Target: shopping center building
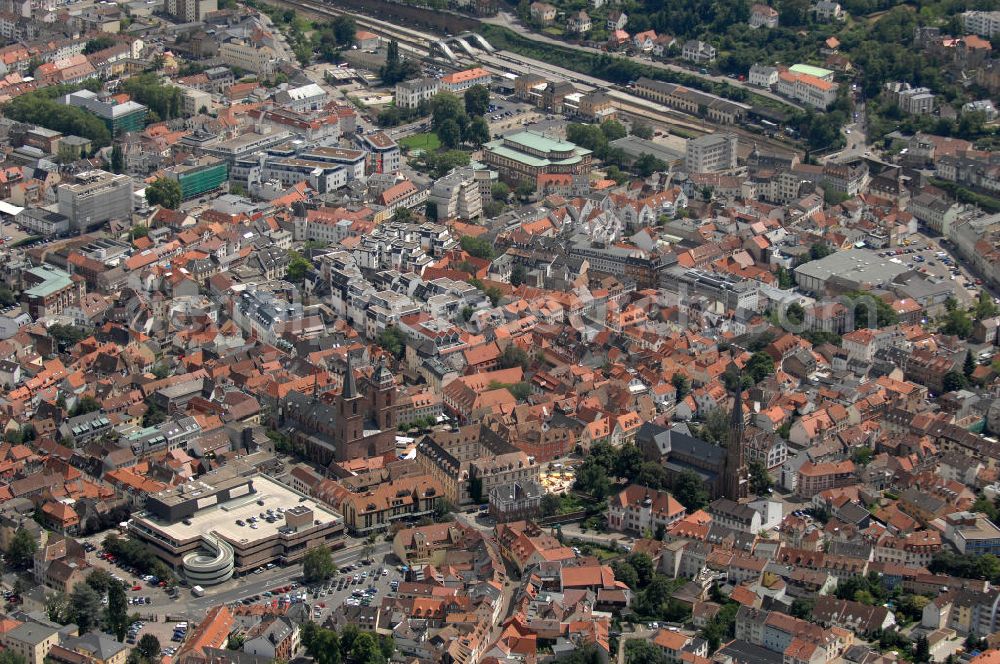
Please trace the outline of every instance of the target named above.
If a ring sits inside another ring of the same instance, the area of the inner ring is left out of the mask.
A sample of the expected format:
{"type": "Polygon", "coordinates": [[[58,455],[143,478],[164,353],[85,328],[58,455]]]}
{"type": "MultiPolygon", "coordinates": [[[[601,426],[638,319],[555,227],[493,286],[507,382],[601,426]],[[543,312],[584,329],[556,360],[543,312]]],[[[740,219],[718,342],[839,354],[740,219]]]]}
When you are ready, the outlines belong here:
{"type": "Polygon", "coordinates": [[[136,514],[129,524],[130,533],[148,545],[155,554],[174,569],[182,570],[187,581],[193,585],[214,585],[271,563],[283,565],[300,561],[311,547],[323,546],[333,549],[344,546],[344,521],[342,517],[301,493],[269,477],[259,475],[251,477],[235,476],[221,471],[147,497],[144,511],[136,514]]]}

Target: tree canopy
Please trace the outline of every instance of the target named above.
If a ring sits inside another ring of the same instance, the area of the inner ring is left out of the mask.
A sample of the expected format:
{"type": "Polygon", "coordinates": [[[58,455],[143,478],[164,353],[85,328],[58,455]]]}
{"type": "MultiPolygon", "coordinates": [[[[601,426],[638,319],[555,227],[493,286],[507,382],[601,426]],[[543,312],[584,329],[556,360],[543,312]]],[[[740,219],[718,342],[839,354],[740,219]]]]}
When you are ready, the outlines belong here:
{"type": "Polygon", "coordinates": [[[182,203],[182,193],[180,185],[176,180],[166,177],[160,177],[151,184],[146,187],[145,194],[147,202],[151,205],[159,205],[168,209],[176,209],[182,203]]]}

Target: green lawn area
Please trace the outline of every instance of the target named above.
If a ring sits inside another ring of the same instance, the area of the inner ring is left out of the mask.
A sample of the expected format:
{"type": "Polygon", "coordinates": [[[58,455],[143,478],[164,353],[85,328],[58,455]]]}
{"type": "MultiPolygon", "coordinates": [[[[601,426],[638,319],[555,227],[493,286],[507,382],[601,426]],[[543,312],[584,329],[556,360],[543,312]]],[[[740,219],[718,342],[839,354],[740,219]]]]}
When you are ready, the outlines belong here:
{"type": "Polygon", "coordinates": [[[419,149],[427,151],[437,151],[441,146],[440,140],[434,132],[426,132],[405,137],[399,140],[399,142],[411,149],[419,149]]]}

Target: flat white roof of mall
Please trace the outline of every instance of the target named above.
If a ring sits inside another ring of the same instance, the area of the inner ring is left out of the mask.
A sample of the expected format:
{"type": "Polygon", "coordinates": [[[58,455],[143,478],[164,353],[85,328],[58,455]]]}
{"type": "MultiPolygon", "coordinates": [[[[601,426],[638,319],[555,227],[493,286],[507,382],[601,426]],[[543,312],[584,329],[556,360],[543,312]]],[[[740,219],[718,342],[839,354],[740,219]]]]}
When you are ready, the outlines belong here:
{"type": "Polygon", "coordinates": [[[255,492],[202,510],[190,517],[191,526],[180,521],[171,524],[155,519],[144,513],[135,520],[144,522],[177,541],[186,541],[205,533],[214,533],[241,547],[278,535],[278,529],[285,527],[285,521],[278,508],[286,510],[296,506],[303,506],[313,510],[313,526],[317,520],[325,524],[335,520],[342,520],[341,516],[310,498],[300,501],[303,495],[264,476],[252,477],[255,492]],[[259,517],[261,513],[267,514],[269,508],[279,517],[273,524],[259,517]],[[256,529],[250,527],[249,517],[257,517],[256,529]],[[240,520],[247,524],[241,527],[235,523],[240,520]]]}

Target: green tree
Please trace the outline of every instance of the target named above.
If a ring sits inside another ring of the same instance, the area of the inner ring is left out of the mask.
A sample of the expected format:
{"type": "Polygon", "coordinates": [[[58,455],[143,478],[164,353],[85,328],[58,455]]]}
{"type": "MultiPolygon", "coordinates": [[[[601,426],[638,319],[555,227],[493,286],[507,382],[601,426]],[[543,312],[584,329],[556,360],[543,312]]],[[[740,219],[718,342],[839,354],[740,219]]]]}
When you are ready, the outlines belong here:
{"type": "Polygon", "coordinates": [[[86,42],[83,51],[84,55],[89,55],[114,46],[116,42],[112,36],[108,35],[101,35],[86,42]]]}
{"type": "Polygon", "coordinates": [[[632,169],[635,173],[642,177],[647,177],[651,175],[655,172],[664,171],[668,168],[666,162],[648,153],[642,153],[633,164],[632,169]]]}
{"type": "Polygon", "coordinates": [[[6,561],[8,565],[14,568],[24,569],[33,564],[33,560],[34,554],[37,548],[37,541],[26,528],[21,527],[15,533],[6,553],[6,561]]]}
{"type": "Polygon", "coordinates": [[[626,443],[617,451],[613,471],[617,477],[633,479],[638,475],[644,461],[644,457],[642,452],[636,444],[632,443],[626,443]]]}
{"type": "Polygon", "coordinates": [[[357,664],[385,664],[386,660],[377,641],[375,636],[369,632],[361,632],[355,638],[350,651],[350,659],[357,664]]]}
{"type": "Polygon", "coordinates": [[[558,495],[551,493],[546,493],[542,498],[540,504],[540,508],[542,516],[552,516],[559,513],[561,506],[561,500],[558,495]]]}
{"type": "Polygon", "coordinates": [[[455,120],[451,119],[447,119],[437,128],[436,132],[442,146],[447,149],[454,149],[461,145],[462,141],[462,135],[461,128],[455,120]]]}
{"type": "Polygon", "coordinates": [[[101,404],[93,397],[89,395],[85,395],[79,399],[69,414],[71,417],[101,410],[101,404]]]}
{"type": "Polygon", "coordinates": [[[102,595],[108,591],[110,587],[115,581],[110,572],[101,568],[93,568],[87,577],[86,582],[100,594],[102,595]]]}
{"type": "Polygon", "coordinates": [[[961,339],[965,339],[971,336],[973,324],[968,314],[963,310],[956,308],[947,312],[940,327],[940,331],[946,334],[955,335],[961,339]]]}
{"type": "Polygon", "coordinates": [[[331,21],[331,26],[337,43],[343,45],[350,45],[354,43],[357,30],[356,24],[353,18],[348,15],[339,15],[331,21]]]}
{"type": "Polygon", "coordinates": [[[180,117],[181,113],[181,89],[175,85],[164,83],[156,73],[143,73],[128,78],[123,82],[122,87],[134,100],[149,107],[150,111],[163,120],[168,120],[180,117]]]}
{"type": "Polygon", "coordinates": [[[943,391],[948,392],[964,389],[968,384],[965,375],[957,371],[948,371],[942,378],[942,387],[943,391]]]}
{"type": "Polygon", "coordinates": [[[689,469],[685,469],[677,477],[672,486],[672,492],[675,498],[689,511],[694,511],[703,508],[709,502],[709,493],[704,481],[695,473],[689,469]]]}
{"type": "Polygon", "coordinates": [[[491,195],[494,200],[501,201],[507,201],[510,194],[510,188],[506,183],[498,182],[491,185],[491,195]]]}
{"type": "Polygon", "coordinates": [[[12,306],[16,301],[16,297],[10,287],[5,284],[0,284],[0,306],[7,307],[12,306]]]}
{"type": "Polygon", "coordinates": [[[773,483],[764,463],[759,460],[755,460],[749,464],[750,482],[750,488],[758,496],[767,493],[773,483]]]}
{"type": "Polygon", "coordinates": [[[442,92],[437,94],[431,99],[430,106],[432,118],[432,127],[439,137],[441,128],[448,120],[454,121],[460,130],[459,135],[461,135],[461,130],[468,124],[469,119],[464,109],[463,101],[455,95],[447,92],[442,92]]]}
{"type": "Polygon", "coordinates": [[[601,501],[605,499],[610,492],[611,488],[611,483],[608,477],[608,471],[599,464],[593,461],[589,456],[580,467],[577,472],[574,484],[574,488],[582,492],[593,496],[596,500],[601,501]]]}
{"type": "Polygon", "coordinates": [[[499,366],[504,369],[511,368],[519,366],[523,369],[527,369],[530,365],[530,357],[520,346],[515,343],[510,343],[502,352],[499,361],[499,366]]]}
{"type": "Polygon", "coordinates": [[[119,143],[115,143],[112,147],[110,162],[110,169],[113,173],[120,174],[124,171],[124,158],[123,151],[119,143]]]}
{"type": "Polygon", "coordinates": [[[863,446],[854,449],[852,453],[852,459],[857,465],[864,466],[871,462],[874,452],[870,447],[863,446]]]}
{"type": "Polygon", "coordinates": [[[624,560],[618,560],[613,562],[611,566],[615,576],[615,581],[620,581],[633,590],[639,590],[640,588],[638,575],[633,566],[624,560]]]}
{"type": "Polygon", "coordinates": [[[666,470],[663,465],[655,461],[646,461],[641,464],[639,471],[635,478],[634,483],[656,490],[667,490],[670,486],[670,479],[666,470]]]}
{"type": "Polygon", "coordinates": [[[306,649],[306,652],[316,660],[317,664],[340,664],[343,660],[343,650],[341,641],[336,631],[322,628],[308,621],[302,630],[302,642],[306,649]]]}
{"type": "Polygon", "coordinates": [[[142,634],[142,637],[134,648],[139,652],[139,656],[145,660],[151,662],[156,660],[160,655],[160,640],[151,634],[142,634]]]}
{"type": "Polygon", "coordinates": [[[462,236],[460,239],[460,245],[463,251],[476,258],[491,260],[495,257],[495,252],[492,245],[489,240],[484,237],[462,236]]]}
{"type": "Polygon", "coordinates": [[[72,620],[79,628],[81,633],[87,632],[98,625],[102,607],[101,598],[93,588],[86,583],[76,584],[70,596],[69,607],[72,620]]]}
{"type": "Polygon", "coordinates": [[[619,122],[615,120],[606,120],[600,124],[600,129],[608,142],[610,142],[625,137],[627,134],[625,127],[619,122]]]}
{"type": "Polygon", "coordinates": [[[391,40],[387,47],[387,56],[386,63],[380,70],[380,77],[385,85],[393,85],[399,82],[404,81],[419,75],[419,66],[416,61],[405,59],[400,56],[398,42],[391,40]]]}
{"type": "Polygon", "coordinates": [[[759,382],[769,375],[773,374],[775,370],[774,362],[770,355],[762,351],[753,354],[747,363],[746,369],[755,384],[759,382]]]}
{"type": "Polygon", "coordinates": [[[123,583],[112,580],[108,588],[108,604],[105,610],[105,625],[115,636],[120,643],[124,641],[130,622],[128,611],[128,602],[123,583]]]}
{"type": "Polygon", "coordinates": [[[998,312],[998,308],[988,292],[984,289],[979,294],[975,307],[974,313],[976,320],[982,320],[996,316],[998,312]]]}
{"type": "Polygon", "coordinates": [[[640,138],[648,140],[653,138],[654,134],[653,128],[648,124],[644,122],[634,122],[631,128],[631,134],[640,138]]]}
{"type": "Polygon", "coordinates": [[[394,326],[389,326],[380,332],[376,340],[377,345],[390,353],[398,359],[402,357],[405,350],[405,337],[398,327],[394,326]]]}
{"type": "Polygon", "coordinates": [[[489,126],[485,119],[481,116],[475,116],[471,121],[468,129],[466,133],[466,141],[477,148],[488,142],[490,138],[489,126]]]}
{"type": "Polygon", "coordinates": [[[720,444],[724,443],[728,439],[729,429],[729,417],[725,410],[721,408],[715,408],[708,412],[703,425],[699,428],[698,433],[700,437],[709,442],[720,444]]]}
{"type": "Polygon", "coordinates": [[[56,340],[62,347],[69,347],[78,343],[88,336],[85,331],[78,327],[70,325],[65,325],[56,323],[50,326],[47,330],[49,336],[56,340]]]}
{"type": "Polygon", "coordinates": [[[963,373],[967,379],[971,377],[976,368],[975,362],[973,359],[971,350],[967,350],[963,365],[963,373]]]}
{"type": "Polygon", "coordinates": [[[811,620],[812,614],[815,604],[815,598],[796,598],[791,605],[789,613],[794,617],[806,620],[811,620]]]}
{"type": "Polygon", "coordinates": [[[480,84],[472,86],[464,92],[464,104],[466,115],[473,117],[482,117],[487,113],[490,103],[490,93],[488,88],[480,84]]]}
{"type": "Polygon", "coordinates": [[[333,561],[330,550],[323,545],[314,547],[307,552],[303,559],[303,572],[304,580],[308,583],[319,581],[324,581],[334,576],[336,572],[336,566],[333,561]]]}
{"type": "Polygon", "coordinates": [[[678,372],[673,374],[671,381],[676,391],[676,399],[679,403],[690,391],[690,380],[683,374],[678,372]]]}
{"type": "Polygon", "coordinates": [[[914,650],[913,661],[917,663],[929,662],[931,657],[929,643],[927,637],[924,635],[920,635],[916,640],[914,644],[914,650]]]}
{"type": "Polygon", "coordinates": [[[523,264],[517,263],[512,269],[510,280],[511,286],[517,287],[521,285],[525,282],[526,274],[526,270],[523,264]]]}
{"type": "Polygon", "coordinates": [[[160,177],[151,184],[146,187],[145,194],[147,202],[151,205],[159,205],[168,209],[175,209],[182,203],[182,194],[180,186],[178,182],[170,178],[164,177],[160,177]]]}
{"type": "Polygon", "coordinates": [[[295,250],[289,250],[289,264],[287,269],[286,276],[291,282],[300,284],[304,282],[306,277],[312,270],[313,266],[311,262],[295,250]]]}
{"type": "Polygon", "coordinates": [[[535,192],[535,186],[529,182],[523,181],[517,184],[515,191],[516,197],[523,202],[527,202],[535,192]]]}

